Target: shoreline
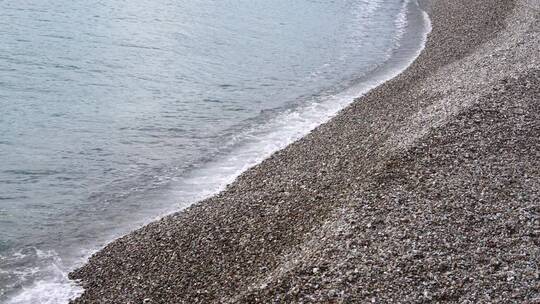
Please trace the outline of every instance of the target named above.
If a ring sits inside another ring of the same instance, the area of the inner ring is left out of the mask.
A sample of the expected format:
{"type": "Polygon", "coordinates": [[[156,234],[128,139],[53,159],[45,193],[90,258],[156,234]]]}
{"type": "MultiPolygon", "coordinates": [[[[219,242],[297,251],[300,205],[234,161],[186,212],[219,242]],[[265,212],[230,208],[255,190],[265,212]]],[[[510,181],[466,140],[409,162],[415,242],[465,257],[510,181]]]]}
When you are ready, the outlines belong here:
{"type": "MultiPolygon", "coordinates": [[[[515,167],[533,177],[532,184],[526,184],[515,173],[509,186],[499,177],[508,193],[528,193],[528,199],[519,202],[535,212],[538,192],[535,152],[538,153],[538,138],[528,138],[528,147],[521,147],[519,138],[513,141],[522,149],[502,156],[520,155],[519,161],[500,163],[490,158],[479,141],[472,142],[462,133],[479,114],[471,111],[487,100],[495,99],[503,105],[499,112],[518,94],[525,100],[534,99],[534,85],[521,89],[520,83],[537,81],[538,60],[534,61],[534,49],[538,50],[538,40],[528,37],[530,28],[538,27],[538,22],[520,7],[522,0],[486,4],[481,1],[456,1],[452,4],[435,1],[423,1],[433,22],[433,30],[420,57],[403,73],[366,94],[308,135],[245,172],[224,191],[181,212],[165,217],[113,242],[93,256],[86,265],[72,273],[71,277],[82,281],[85,293],[73,303],[113,302],[178,303],[239,302],[310,302],[415,299],[483,299],[472,293],[477,283],[491,282],[499,270],[488,272],[485,280],[466,281],[467,275],[477,278],[479,261],[486,257],[475,256],[471,248],[481,240],[500,237],[481,231],[467,231],[468,222],[459,222],[466,215],[472,224],[493,217],[490,208],[509,218],[519,218],[520,212],[505,212],[506,205],[497,202],[505,197],[493,192],[491,180],[485,181],[472,169],[497,167],[505,173],[515,167]],[[480,186],[487,188],[487,203],[481,204],[478,195],[480,186]],[[463,271],[451,281],[443,281],[444,274],[455,270],[463,271]],[[443,262],[441,256],[464,262],[465,268],[443,262]],[[472,287],[450,292],[446,289],[460,282],[472,287]],[[422,284],[430,281],[428,273],[436,274],[438,283],[422,284]],[[446,239],[451,246],[439,248],[437,240],[446,239]],[[455,228],[466,237],[464,241],[448,228],[455,228]],[[457,157],[461,162],[452,166],[449,156],[457,157]],[[457,197],[457,193],[466,193],[475,199],[457,197]],[[464,155],[478,153],[474,161],[464,155]],[[479,207],[482,212],[462,213],[479,207]],[[519,191],[514,188],[516,183],[524,186],[519,191]],[[442,141],[453,136],[454,142],[442,141]],[[484,181],[479,185],[465,182],[484,181]],[[452,143],[463,143],[457,149],[452,143]],[[467,179],[459,179],[464,171],[467,179]]],[[[490,295],[501,296],[511,282],[534,284],[534,271],[520,264],[507,262],[506,267],[521,276],[489,290],[490,295]]],[[[520,242],[528,251],[530,261],[539,257],[533,241],[518,235],[502,236],[499,250],[490,254],[499,258],[509,241],[520,242]]],[[[527,115],[539,115],[525,112],[490,117],[491,121],[514,126],[527,115]]],[[[516,137],[503,128],[496,134],[482,134],[498,126],[472,126],[472,130],[490,138],[498,134],[516,137]]],[[[514,299],[532,299],[533,285],[525,285],[514,299]]],[[[534,233],[534,225],[510,227],[522,233],[534,233]]],[[[520,129],[536,132],[533,124],[520,124],[520,129]]],[[[502,223],[496,219],[480,228],[493,228],[502,223]]],[[[535,107],[534,101],[519,106],[535,107]]],[[[506,148],[509,143],[498,143],[500,148],[506,148]]]]}
{"type": "MultiPolygon", "coordinates": [[[[355,97],[361,95],[402,72],[413,62],[423,49],[429,29],[429,21],[419,8],[416,0],[406,0],[402,6],[403,16],[407,16],[405,25],[401,31],[399,42],[392,49],[388,58],[382,61],[374,68],[348,81],[344,85],[323,97],[317,103],[303,104],[299,103],[292,107],[293,113],[283,113],[276,120],[288,120],[298,127],[294,132],[283,133],[279,131],[284,126],[274,123],[276,131],[270,131],[259,138],[260,144],[267,146],[273,146],[271,150],[264,150],[254,153],[246,152],[241,149],[237,152],[246,156],[245,163],[236,168],[231,159],[239,155],[229,155],[210,162],[204,166],[191,172],[186,179],[189,183],[200,178],[196,175],[210,175],[206,172],[200,173],[199,170],[204,171],[210,170],[216,166],[224,166],[230,169],[216,172],[216,183],[208,188],[223,189],[229,184],[242,172],[260,162],[276,151],[281,149],[310,132],[313,128],[327,121],[343,108],[352,103],[355,97]],[[277,139],[276,133],[281,133],[285,139],[277,139]],[[296,113],[301,115],[297,118],[291,118],[296,113]]],[[[111,242],[149,223],[173,213],[180,212],[192,204],[214,195],[221,191],[204,191],[197,192],[203,194],[194,199],[187,199],[181,196],[183,202],[180,209],[162,208],[166,212],[139,221],[135,228],[124,229],[122,233],[115,233],[113,237],[103,238],[107,241],[100,242],[100,246],[90,250],[85,250],[84,258],[78,260],[74,263],[63,265],[61,272],[53,272],[58,275],[51,279],[39,280],[18,291],[13,292],[4,297],[11,303],[25,303],[29,301],[66,301],[82,293],[82,288],[73,281],[66,278],[69,272],[86,264],[89,257],[111,242]],[[43,291],[52,288],[61,291],[59,295],[43,295],[43,291]]],[[[198,191],[190,191],[187,196],[194,198],[190,194],[198,191]]],[[[315,92],[322,95],[323,90],[315,92]]],[[[247,150],[255,148],[247,146],[247,150]]],[[[400,19],[400,25],[404,22],[400,19]]]]}

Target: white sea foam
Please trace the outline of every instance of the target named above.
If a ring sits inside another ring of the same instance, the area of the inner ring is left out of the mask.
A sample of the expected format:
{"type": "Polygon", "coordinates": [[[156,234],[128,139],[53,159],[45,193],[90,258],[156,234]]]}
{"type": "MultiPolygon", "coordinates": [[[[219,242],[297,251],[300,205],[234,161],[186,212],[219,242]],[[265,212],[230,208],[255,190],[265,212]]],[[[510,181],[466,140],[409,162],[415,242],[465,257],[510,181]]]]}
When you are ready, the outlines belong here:
{"type": "MultiPolygon", "coordinates": [[[[241,144],[233,152],[194,171],[188,176],[177,182],[173,195],[181,200],[183,209],[192,203],[210,196],[222,190],[240,174],[294,141],[304,136],[316,127],[329,120],[356,98],[404,71],[418,56],[424,47],[428,34],[431,30],[431,23],[427,13],[422,12],[424,19],[424,29],[421,46],[406,60],[395,62],[382,71],[374,73],[364,81],[338,94],[327,96],[322,99],[312,103],[307,102],[304,106],[286,111],[264,124],[252,127],[241,134],[241,144]]],[[[45,278],[34,282],[31,286],[25,288],[9,300],[7,304],[19,304],[38,303],[53,304],[66,303],[71,299],[80,295],[83,289],[67,277],[67,271],[63,266],[59,257],[53,252],[37,252],[37,254],[48,258],[53,257],[53,261],[42,271],[48,273],[45,278]]],[[[410,3],[406,0],[396,21],[396,25],[398,29],[398,39],[402,39],[407,27],[407,8],[410,3]]],[[[177,211],[178,205],[168,210],[164,214],[177,211]]],[[[380,3],[375,2],[370,8],[375,10],[380,3]]]]}
{"type": "Polygon", "coordinates": [[[83,289],[74,282],[68,279],[67,273],[54,264],[53,264],[45,269],[50,276],[46,279],[35,281],[30,287],[25,288],[19,293],[7,302],[9,304],[25,304],[32,303],[49,304],[66,303],[82,294],[83,289]]]}
{"type": "Polygon", "coordinates": [[[35,248],[29,252],[31,253],[16,252],[9,258],[18,259],[36,258],[43,263],[47,263],[47,267],[26,267],[19,269],[10,271],[10,275],[16,275],[19,279],[19,283],[38,275],[42,278],[31,283],[28,287],[24,287],[18,294],[8,300],[6,304],[27,304],[32,303],[49,304],[66,303],[71,299],[75,298],[81,294],[83,289],[67,277],[68,272],[63,265],[62,261],[56,252],[52,250],[43,251],[35,248]]]}

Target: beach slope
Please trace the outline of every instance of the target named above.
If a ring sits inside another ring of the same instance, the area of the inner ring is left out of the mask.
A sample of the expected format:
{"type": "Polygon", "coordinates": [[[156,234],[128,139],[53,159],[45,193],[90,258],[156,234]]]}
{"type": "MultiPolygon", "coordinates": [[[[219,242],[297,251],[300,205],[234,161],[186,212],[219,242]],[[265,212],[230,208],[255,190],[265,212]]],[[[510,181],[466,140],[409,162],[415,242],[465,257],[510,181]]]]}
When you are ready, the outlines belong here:
{"type": "Polygon", "coordinates": [[[432,21],[433,28],[422,54],[406,71],[360,98],[327,123],[244,173],[222,193],[144,227],[111,243],[92,257],[86,265],[70,274],[71,278],[81,280],[85,293],[72,303],[165,303],[418,302],[540,302],[540,44],[540,2],[535,0],[430,0],[423,3],[432,21]]]}

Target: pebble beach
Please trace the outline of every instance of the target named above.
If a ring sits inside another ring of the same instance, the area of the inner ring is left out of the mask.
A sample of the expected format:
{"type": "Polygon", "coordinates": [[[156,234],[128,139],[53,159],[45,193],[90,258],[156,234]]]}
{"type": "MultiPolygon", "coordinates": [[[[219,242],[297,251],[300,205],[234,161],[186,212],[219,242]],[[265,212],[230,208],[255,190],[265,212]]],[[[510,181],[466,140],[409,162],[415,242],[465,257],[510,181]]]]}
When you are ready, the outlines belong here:
{"type": "Polygon", "coordinates": [[[85,291],[74,303],[426,303],[440,302],[481,303],[540,303],[540,97],[540,2],[536,0],[425,0],[420,3],[431,19],[432,29],[422,53],[403,73],[356,100],[328,122],[241,175],[223,191],[182,211],[165,217],[114,241],[92,256],[84,266],[72,272],[70,278],[79,281],[85,291]]]}

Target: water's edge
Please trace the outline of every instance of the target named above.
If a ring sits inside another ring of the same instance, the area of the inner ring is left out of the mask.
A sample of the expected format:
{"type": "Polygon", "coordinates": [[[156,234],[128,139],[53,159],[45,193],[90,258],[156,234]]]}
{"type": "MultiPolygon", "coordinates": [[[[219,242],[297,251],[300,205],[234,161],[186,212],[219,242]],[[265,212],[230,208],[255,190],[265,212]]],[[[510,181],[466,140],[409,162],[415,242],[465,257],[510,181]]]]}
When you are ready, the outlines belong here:
{"type": "MultiPolygon", "coordinates": [[[[180,212],[191,205],[203,199],[213,196],[221,191],[244,171],[258,164],[269,156],[309,133],[313,129],[337,115],[357,98],[380,85],[404,72],[418,57],[425,47],[428,35],[431,30],[431,22],[426,12],[422,9],[417,1],[406,2],[407,9],[405,19],[397,22],[406,22],[406,31],[402,34],[400,47],[394,51],[390,59],[370,73],[356,80],[350,88],[332,97],[326,105],[316,105],[302,109],[305,116],[301,117],[296,125],[299,129],[293,130],[285,142],[276,132],[265,133],[266,129],[254,132],[253,136],[263,135],[259,143],[273,148],[263,151],[257,150],[252,146],[244,146],[242,153],[249,156],[241,167],[232,166],[237,156],[232,155],[209,164],[228,169],[212,173],[218,175],[212,185],[202,184],[207,188],[199,192],[198,197],[194,197],[184,203],[179,210],[167,210],[162,216],[172,213],[180,212]]],[[[54,282],[48,282],[40,281],[28,288],[24,289],[7,303],[25,303],[37,293],[56,291],[58,294],[51,296],[56,299],[52,303],[67,301],[82,294],[83,290],[76,282],[69,280],[67,274],[59,269],[59,279],[54,282]]],[[[198,184],[205,175],[206,166],[191,175],[191,180],[183,181],[183,183],[198,184]]],[[[91,255],[100,250],[96,248],[85,256],[75,267],[83,265],[91,255]]],[[[267,129],[283,127],[280,123],[282,117],[277,117],[274,125],[270,124],[267,129]]],[[[158,219],[150,218],[144,225],[158,219]]],[[[178,197],[187,197],[182,193],[178,193],[178,197]]],[[[113,241],[119,236],[114,236],[109,242],[113,241]]],[[[291,115],[295,115],[298,113],[285,113],[291,115]]]]}

